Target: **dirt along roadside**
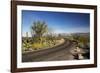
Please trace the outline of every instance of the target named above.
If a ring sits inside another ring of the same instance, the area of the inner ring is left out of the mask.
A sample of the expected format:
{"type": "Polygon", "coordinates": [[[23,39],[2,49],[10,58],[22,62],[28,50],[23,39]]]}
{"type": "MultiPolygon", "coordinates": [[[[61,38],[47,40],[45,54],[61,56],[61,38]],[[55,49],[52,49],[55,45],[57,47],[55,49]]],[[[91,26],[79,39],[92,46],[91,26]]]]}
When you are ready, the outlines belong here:
{"type": "Polygon", "coordinates": [[[44,61],[49,61],[62,60],[69,60],[74,58],[70,52],[69,50],[73,48],[75,48],[75,44],[69,41],[63,41],[65,42],[57,46],[51,48],[38,51],[24,54],[22,56],[22,62],[31,62],[44,61]]]}

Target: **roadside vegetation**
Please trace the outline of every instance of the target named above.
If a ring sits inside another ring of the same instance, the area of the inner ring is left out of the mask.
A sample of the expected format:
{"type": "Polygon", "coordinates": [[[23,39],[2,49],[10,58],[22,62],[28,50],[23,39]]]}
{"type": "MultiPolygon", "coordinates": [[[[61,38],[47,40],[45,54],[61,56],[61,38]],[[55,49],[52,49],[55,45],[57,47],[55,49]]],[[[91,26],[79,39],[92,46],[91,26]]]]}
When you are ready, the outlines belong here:
{"type": "Polygon", "coordinates": [[[41,21],[37,21],[35,22],[34,22],[30,29],[31,31],[31,33],[32,37],[30,37],[28,36],[28,32],[26,32],[26,37],[22,37],[22,52],[31,51],[35,51],[39,50],[53,47],[61,43],[63,43],[64,39],[63,41],[62,38],[59,36],[54,35],[52,32],[49,31],[51,31],[48,27],[46,23],[47,22],[41,21]]]}
{"type": "Polygon", "coordinates": [[[74,34],[71,36],[71,40],[77,43],[77,46],[81,48],[89,48],[90,44],[90,40],[89,37],[90,39],[89,35],[82,35],[74,34]]]}
{"type": "Polygon", "coordinates": [[[73,42],[76,43],[76,49],[75,47],[72,51],[72,53],[75,59],[89,59],[90,57],[90,38],[89,33],[84,34],[82,33],[78,34],[72,34],[71,36],[67,36],[67,39],[69,39],[73,42]]]}

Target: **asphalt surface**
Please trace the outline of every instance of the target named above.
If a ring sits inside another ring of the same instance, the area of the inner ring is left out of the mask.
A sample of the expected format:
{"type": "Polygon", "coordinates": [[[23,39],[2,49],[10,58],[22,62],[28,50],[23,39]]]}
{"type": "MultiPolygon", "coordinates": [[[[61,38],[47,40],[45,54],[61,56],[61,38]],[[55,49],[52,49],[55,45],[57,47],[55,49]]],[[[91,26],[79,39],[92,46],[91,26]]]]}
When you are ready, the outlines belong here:
{"type": "Polygon", "coordinates": [[[73,60],[74,58],[74,57],[70,51],[75,48],[76,44],[72,42],[68,41],[66,41],[60,45],[56,46],[52,48],[42,50],[38,51],[30,52],[23,54],[22,55],[22,62],[33,62],[46,61],[54,61],[67,60],[73,60]]]}

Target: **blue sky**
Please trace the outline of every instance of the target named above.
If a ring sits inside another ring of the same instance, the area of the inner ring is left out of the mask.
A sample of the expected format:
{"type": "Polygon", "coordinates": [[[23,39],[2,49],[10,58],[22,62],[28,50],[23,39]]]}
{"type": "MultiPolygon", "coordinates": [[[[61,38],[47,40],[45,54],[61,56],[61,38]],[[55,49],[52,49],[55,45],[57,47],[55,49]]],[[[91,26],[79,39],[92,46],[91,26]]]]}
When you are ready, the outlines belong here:
{"type": "Polygon", "coordinates": [[[84,32],[89,32],[90,28],[90,15],[87,13],[78,13],[64,12],[52,12],[48,11],[50,12],[46,11],[36,11],[26,10],[22,10],[22,29],[23,35],[25,32],[29,32],[31,31],[30,28],[32,24],[33,26],[33,22],[36,21],[40,20],[41,21],[45,21],[49,28],[52,29],[54,33],[74,33],[81,32],[79,33],[84,32]]]}

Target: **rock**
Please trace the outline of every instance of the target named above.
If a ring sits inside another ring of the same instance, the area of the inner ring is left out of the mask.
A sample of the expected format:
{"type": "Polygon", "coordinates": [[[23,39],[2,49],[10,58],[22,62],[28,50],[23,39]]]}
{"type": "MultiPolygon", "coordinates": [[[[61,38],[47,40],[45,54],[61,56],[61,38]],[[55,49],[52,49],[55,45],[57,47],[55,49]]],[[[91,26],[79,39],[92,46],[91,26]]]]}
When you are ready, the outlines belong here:
{"type": "Polygon", "coordinates": [[[83,54],[78,54],[78,58],[81,60],[85,58],[81,55],[83,54]]]}

